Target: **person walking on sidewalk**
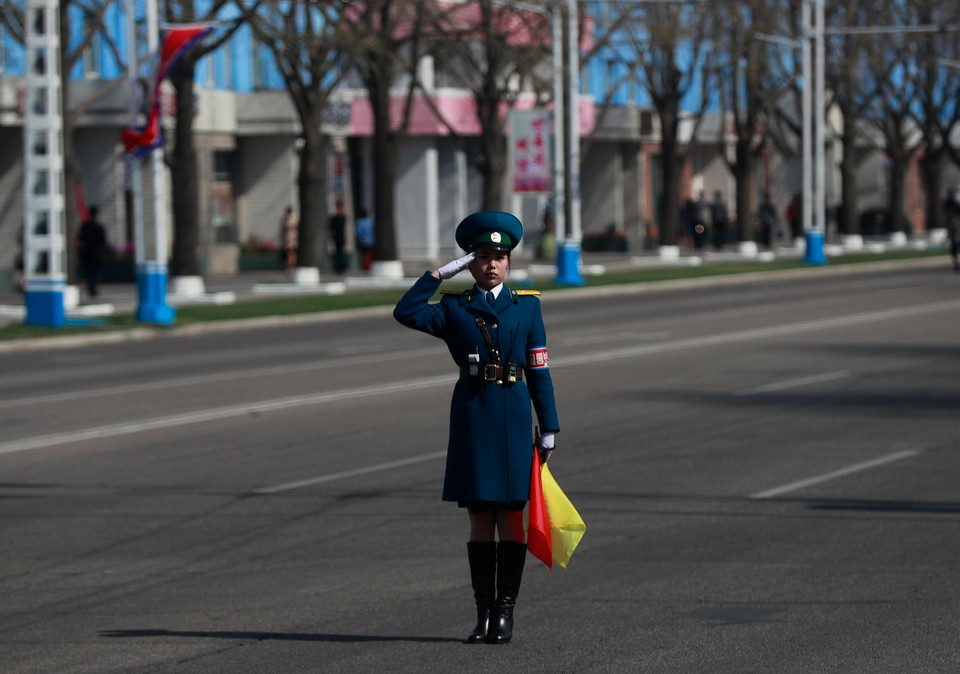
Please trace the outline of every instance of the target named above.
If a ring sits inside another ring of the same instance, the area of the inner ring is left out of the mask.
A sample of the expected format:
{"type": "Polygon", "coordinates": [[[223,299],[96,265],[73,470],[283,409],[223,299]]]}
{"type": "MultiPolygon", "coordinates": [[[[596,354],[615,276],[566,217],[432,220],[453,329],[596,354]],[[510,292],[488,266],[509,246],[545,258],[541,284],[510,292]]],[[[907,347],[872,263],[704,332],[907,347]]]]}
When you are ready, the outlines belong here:
{"type": "Polygon", "coordinates": [[[292,206],[287,206],[281,219],[280,228],[281,243],[284,256],[285,271],[288,276],[292,275],[297,265],[298,253],[299,229],[299,218],[293,210],[292,206]]]}
{"type": "Polygon", "coordinates": [[[954,187],[950,192],[945,203],[945,212],[946,226],[950,244],[950,252],[953,268],[955,272],[960,273],[960,188],[954,187]]]}
{"type": "Polygon", "coordinates": [[[361,270],[368,271],[372,268],[375,237],[375,232],[374,221],[368,214],[367,209],[360,209],[355,224],[355,243],[360,259],[361,270]]]}
{"type": "Polygon", "coordinates": [[[542,461],[547,459],[555,446],[555,434],[560,430],[538,291],[515,291],[505,285],[511,253],[522,237],[522,225],[514,215],[496,211],[484,211],[467,216],[456,228],[456,241],[468,254],[420,277],[395,306],[394,317],[403,325],[443,339],[461,373],[452,396],[446,466],[442,497],[467,510],[470,531],[467,550],[478,623],[465,641],[501,644],[512,640],[515,608],[527,552],[522,515],[529,493],[534,448],[531,403],[543,432],[537,441],[542,461]],[[438,303],[428,302],[445,280],[450,278],[467,268],[476,282],[468,291],[444,293],[438,303]]]}
{"type": "Polygon", "coordinates": [[[109,252],[105,227],[98,219],[99,209],[97,205],[91,205],[88,210],[88,218],[82,223],[77,236],[79,258],[83,264],[84,272],[88,293],[91,298],[97,298],[99,286],[102,275],[103,265],[109,252]]]}

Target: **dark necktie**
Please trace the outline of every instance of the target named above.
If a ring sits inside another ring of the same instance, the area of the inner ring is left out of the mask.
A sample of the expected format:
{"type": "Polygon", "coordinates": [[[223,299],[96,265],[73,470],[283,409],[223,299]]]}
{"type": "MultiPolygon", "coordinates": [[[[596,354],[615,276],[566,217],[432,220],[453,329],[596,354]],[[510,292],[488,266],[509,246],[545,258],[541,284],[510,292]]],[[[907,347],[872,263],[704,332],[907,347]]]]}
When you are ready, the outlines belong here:
{"type": "Polygon", "coordinates": [[[491,307],[493,307],[496,300],[496,299],[493,293],[488,291],[487,293],[486,291],[486,300],[491,307]]]}

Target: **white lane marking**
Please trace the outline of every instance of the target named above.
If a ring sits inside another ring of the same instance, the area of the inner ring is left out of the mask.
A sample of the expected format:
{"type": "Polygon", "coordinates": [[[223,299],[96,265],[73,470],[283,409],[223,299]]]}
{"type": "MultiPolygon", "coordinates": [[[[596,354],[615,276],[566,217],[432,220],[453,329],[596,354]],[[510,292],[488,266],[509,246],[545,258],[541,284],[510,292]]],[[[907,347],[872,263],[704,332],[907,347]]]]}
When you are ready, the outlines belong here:
{"type": "Polygon", "coordinates": [[[271,494],[298,489],[319,484],[391,469],[446,457],[446,451],[442,451],[365,467],[287,483],[255,490],[254,494],[271,494]]]}
{"type": "Polygon", "coordinates": [[[735,392],[733,396],[748,396],[771,392],[825,382],[843,378],[850,376],[850,372],[845,370],[816,375],[777,382],[750,389],[746,389],[735,392]]]}
{"type": "MultiPolygon", "coordinates": [[[[346,391],[272,400],[167,417],[137,421],[51,435],[30,437],[0,444],[0,455],[87,440],[114,436],[240,416],[253,412],[263,412],[361,397],[428,388],[440,385],[450,385],[456,378],[453,374],[378,386],[364,387],[346,391]]],[[[720,344],[725,344],[836,327],[859,324],[960,308],[960,300],[813,321],[809,321],[698,338],[692,338],[657,344],[629,347],[567,357],[553,363],[552,368],[573,366],[720,344]]]]}
{"type": "Polygon", "coordinates": [[[451,374],[400,383],[356,388],[336,392],[277,399],[132,422],[96,427],[84,430],[25,438],[18,440],[0,443],[0,455],[72,443],[198,423],[232,418],[254,413],[261,413],[332,402],[421,389],[452,383],[457,378],[451,374]]]}
{"type": "MultiPolygon", "coordinates": [[[[256,379],[262,377],[304,372],[348,365],[353,362],[360,362],[358,358],[342,359],[333,358],[310,363],[260,368],[239,372],[177,378],[141,384],[124,385],[83,390],[75,392],[20,398],[4,401],[0,400],[0,409],[89,398],[95,396],[121,395],[131,393],[244,379],[256,379]]],[[[369,357],[364,357],[361,362],[394,361],[397,353],[384,353],[369,357]]],[[[421,349],[425,354],[429,349],[421,349]]]]}
{"type": "Polygon", "coordinates": [[[872,460],[852,465],[844,468],[807,479],[794,482],[753,494],[750,498],[757,499],[766,499],[832,480],[855,473],[860,472],[917,455],[920,451],[912,450],[906,450],[872,460]]]}
{"type": "Polygon", "coordinates": [[[702,337],[675,340],[671,342],[649,345],[640,345],[563,358],[555,363],[551,361],[551,366],[586,364],[700,347],[725,344],[813,331],[836,327],[842,327],[880,321],[890,319],[960,309],[960,301],[945,302],[844,316],[833,318],[801,322],[702,337]]]}
{"type": "Polygon", "coordinates": [[[556,340],[555,344],[566,346],[579,346],[597,344],[616,341],[652,341],[658,339],[668,339],[672,333],[665,331],[643,333],[629,332],[610,333],[599,335],[591,335],[587,336],[563,338],[556,340]]]}

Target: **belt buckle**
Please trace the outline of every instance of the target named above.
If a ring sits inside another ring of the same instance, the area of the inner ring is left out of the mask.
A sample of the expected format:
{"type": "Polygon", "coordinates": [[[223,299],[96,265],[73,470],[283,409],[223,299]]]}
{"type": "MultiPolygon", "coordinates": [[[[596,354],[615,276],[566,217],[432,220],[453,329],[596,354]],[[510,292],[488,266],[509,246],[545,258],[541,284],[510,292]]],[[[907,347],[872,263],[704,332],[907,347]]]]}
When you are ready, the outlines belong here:
{"type": "Polygon", "coordinates": [[[497,364],[484,364],[484,381],[493,381],[497,380],[497,364]]]}

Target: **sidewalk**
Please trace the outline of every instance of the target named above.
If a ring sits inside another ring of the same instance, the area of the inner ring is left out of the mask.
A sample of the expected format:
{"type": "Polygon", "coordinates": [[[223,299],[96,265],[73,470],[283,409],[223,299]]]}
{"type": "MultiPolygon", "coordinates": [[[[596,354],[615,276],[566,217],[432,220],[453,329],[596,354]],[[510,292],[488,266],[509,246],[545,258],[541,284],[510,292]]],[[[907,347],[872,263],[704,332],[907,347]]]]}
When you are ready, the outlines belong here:
{"type": "MultiPolygon", "coordinates": [[[[432,265],[426,261],[403,262],[403,279],[379,278],[357,269],[339,277],[328,269],[320,269],[319,284],[294,284],[282,270],[242,272],[235,275],[204,279],[204,293],[199,296],[180,296],[168,294],[167,301],[170,306],[177,307],[233,303],[314,294],[340,295],[379,289],[396,289],[397,297],[432,265]]],[[[655,252],[585,252],[581,254],[580,270],[589,290],[591,278],[613,271],[692,266],[715,262],[757,262],[759,273],[772,273],[763,269],[763,262],[775,259],[802,258],[803,250],[780,248],[774,253],[768,251],[748,256],[727,248],[723,252],[684,250],[678,258],[662,258],[655,252]]],[[[93,318],[100,316],[134,313],[139,303],[136,284],[102,284],[99,298],[91,300],[80,287],[78,306],[67,310],[68,318],[93,318]]],[[[529,253],[514,256],[509,279],[517,286],[532,286],[556,279],[556,265],[549,262],[534,260],[529,253]]],[[[0,327],[22,323],[24,318],[24,295],[14,292],[0,293],[0,327]]],[[[877,267],[876,263],[861,265],[813,266],[809,271],[817,273],[852,273],[877,267]]],[[[897,250],[928,248],[939,250],[937,245],[922,245],[918,243],[906,246],[888,246],[878,243],[869,244],[872,248],[848,252],[869,253],[893,252],[897,250]]],[[[890,264],[948,264],[937,257],[927,257],[920,260],[891,261],[890,264]]],[[[836,249],[829,252],[828,256],[842,257],[843,251],[836,249]]],[[[2,343],[1,352],[13,349],[13,343],[2,343]]],[[[220,321],[217,329],[228,328],[232,321],[220,321]]],[[[189,331],[201,331],[201,324],[193,324],[189,331]]],[[[43,339],[48,342],[69,339],[64,337],[43,339]]],[[[137,331],[153,330],[153,326],[145,326],[137,331]]],[[[295,320],[288,316],[271,320],[295,320]]],[[[752,274],[734,276],[744,280],[752,274]]],[[[671,284],[659,283],[660,288],[671,284]]],[[[324,319],[336,318],[327,314],[324,319]]]]}
{"type": "MultiPolygon", "coordinates": [[[[204,278],[204,297],[186,297],[168,296],[168,303],[172,306],[241,302],[246,300],[314,293],[340,294],[344,292],[396,288],[401,291],[408,287],[431,266],[427,261],[403,262],[404,279],[385,279],[372,277],[369,273],[353,269],[341,277],[326,269],[320,269],[320,287],[293,284],[282,270],[242,272],[232,276],[204,278]]],[[[89,298],[83,287],[79,288],[79,309],[100,305],[111,305],[114,314],[131,313],[136,310],[138,303],[137,289],[134,283],[109,283],[100,285],[99,296],[95,299],[89,298]]],[[[629,253],[584,253],[581,260],[585,272],[631,267],[631,258],[636,257],[629,253]]],[[[516,256],[512,272],[515,278],[539,277],[550,278],[556,273],[554,265],[536,262],[528,256],[516,256]]],[[[15,292],[2,292],[0,296],[0,306],[8,308],[24,306],[23,295],[15,292]]],[[[0,313],[0,326],[21,319],[0,313]]]]}

